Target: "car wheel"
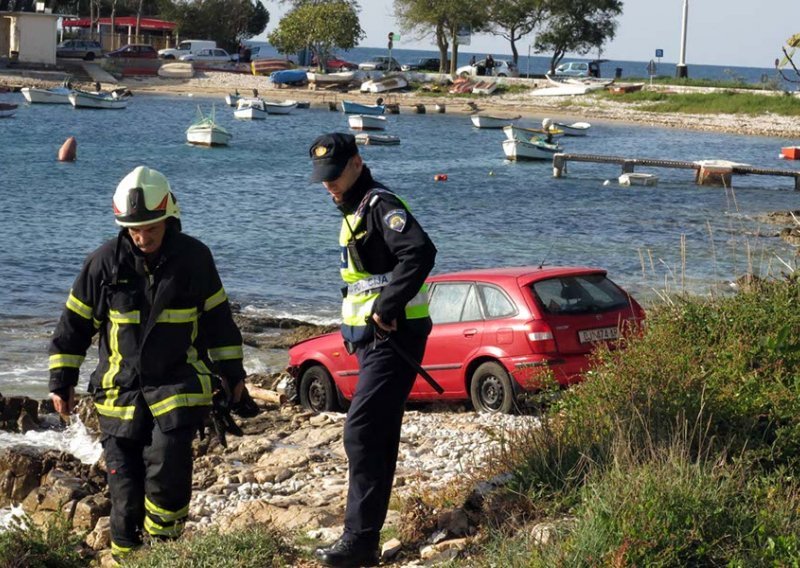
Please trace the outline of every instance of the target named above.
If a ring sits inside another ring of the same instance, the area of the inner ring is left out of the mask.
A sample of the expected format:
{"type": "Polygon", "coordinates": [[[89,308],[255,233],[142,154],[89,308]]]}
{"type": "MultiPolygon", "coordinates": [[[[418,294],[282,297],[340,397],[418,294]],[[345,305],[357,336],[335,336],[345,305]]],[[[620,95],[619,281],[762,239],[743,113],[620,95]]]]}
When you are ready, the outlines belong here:
{"type": "Polygon", "coordinates": [[[92,52],[90,52],[85,55],[84,59],[88,61],[93,61],[95,58],[95,54],[92,52]]]}
{"type": "Polygon", "coordinates": [[[498,77],[506,77],[508,76],[504,73],[500,73],[499,75],[498,73],[498,77]]]}
{"type": "Polygon", "coordinates": [[[498,362],[484,362],[473,372],[470,388],[471,399],[476,410],[485,413],[511,413],[514,403],[514,395],[510,378],[507,372],[498,362]]]}
{"type": "Polygon", "coordinates": [[[315,412],[334,411],[339,409],[337,390],[330,375],[325,368],[319,365],[314,365],[305,370],[301,376],[300,385],[300,398],[301,404],[304,408],[315,412]]]}
{"type": "Polygon", "coordinates": [[[163,58],[166,60],[174,60],[175,58],[175,56],[171,54],[168,54],[163,56],[163,58]]]}

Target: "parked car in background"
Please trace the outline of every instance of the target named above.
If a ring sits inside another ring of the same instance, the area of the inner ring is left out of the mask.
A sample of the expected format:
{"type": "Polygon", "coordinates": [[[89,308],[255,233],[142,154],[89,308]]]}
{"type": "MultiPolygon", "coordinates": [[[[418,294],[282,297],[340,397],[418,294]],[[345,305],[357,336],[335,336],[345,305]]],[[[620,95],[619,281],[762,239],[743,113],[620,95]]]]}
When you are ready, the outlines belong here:
{"type": "Polygon", "coordinates": [[[80,58],[86,60],[91,61],[97,58],[103,57],[103,52],[102,47],[99,41],[93,40],[75,39],[71,39],[60,42],[57,46],[55,55],[59,58],[80,58]]]}
{"type": "Polygon", "coordinates": [[[400,70],[402,68],[396,59],[385,56],[378,56],[359,64],[358,68],[365,71],[379,70],[386,71],[400,70]]]}
{"type": "Polygon", "coordinates": [[[202,63],[224,63],[231,62],[233,58],[228,52],[221,48],[214,48],[212,49],[200,49],[195,53],[184,55],[179,58],[182,61],[188,61],[202,63]]]}
{"type": "Polygon", "coordinates": [[[146,44],[129,44],[118,49],[107,53],[106,56],[110,58],[120,57],[121,58],[135,58],[158,59],[158,53],[152,45],[146,44]]]}
{"type": "Polygon", "coordinates": [[[494,66],[491,70],[486,68],[486,60],[482,59],[473,64],[458,67],[455,74],[462,77],[473,76],[482,76],[513,77],[519,76],[519,72],[515,64],[511,61],[499,59],[494,59],[494,66]]]}
{"type": "MultiPolygon", "coordinates": [[[[422,365],[444,389],[442,396],[418,376],[409,399],[413,401],[471,401],[477,411],[508,414],[524,403],[528,395],[542,388],[542,375],[549,372],[563,387],[579,381],[588,368],[590,355],[596,345],[603,343],[614,349],[620,337],[639,329],[646,314],[633,297],[608,278],[605,269],[583,267],[519,267],[476,270],[438,275],[430,278],[430,314],[434,325],[428,341],[422,365]]],[[[288,371],[293,378],[302,406],[313,411],[335,410],[352,398],[358,378],[358,363],[356,357],[347,353],[339,332],[305,340],[290,347],[288,371]]]]}
{"type": "MultiPolygon", "coordinates": [[[[360,68],[357,64],[344,60],[337,56],[329,56],[325,64],[325,72],[340,72],[354,70],[360,68]]],[[[311,63],[311,67],[317,67],[317,60],[314,56],[311,63]]]]}
{"type": "MultiPolygon", "coordinates": [[[[401,70],[406,71],[417,71],[440,72],[440,58],[427,57],[425,58],[420,58],[416,64],[405,64],[401,65],[401,70]]],[[[446,65],[445,72],[449,69],[450,60],[446,65]]]]}
{"type": "Polygon", "coordinates": [[[555,72],[555,76],[589,77],[589,66],[588,62],[565,62],[556,67],[555,72]]]}
{"type": "Polygon", "coordinates": [[[209,40],[183,40],[174,48],[166,48],[158,51],[158,56],[164,59],[179,59],[186,55],[193,54],[201,50],[217,48],[216,43],[217,42],[209,40]]]}

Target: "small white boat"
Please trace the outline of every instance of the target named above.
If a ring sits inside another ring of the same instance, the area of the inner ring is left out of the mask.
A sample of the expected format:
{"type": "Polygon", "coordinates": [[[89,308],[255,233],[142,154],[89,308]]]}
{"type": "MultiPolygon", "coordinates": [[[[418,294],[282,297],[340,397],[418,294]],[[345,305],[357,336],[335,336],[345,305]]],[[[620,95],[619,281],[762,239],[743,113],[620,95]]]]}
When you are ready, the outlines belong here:
{"type": "Polygon", "coordinates": [[[656,186],[658,182],[658,178],[655,174],[639,173],[626,173],[619,176],[618,181],[620,186],[656,186]]]}
{"type": "Polygon", "coordinates": [[[74,91],[64,86],[60,86],[49,89],[44,89],[28,87],[22,88],[21,92],[28,103],[35,104],[70,104],[69,95],[74,91]]]}
{"type": "Polygon", "coordinates": [[[166,78],[192,78],[195,72],[192,62],[172,62],[170,63],[165,63],[160,66],[157,72],[158,76],[166,78]]]}
{"type": "Polygon", "coordinates": [[[396,136],[391,135],[367,133],[360,133],[355,136],[356,144],[365,145],[400,145],[400,138],[396,136]]]}
{"type": "Polygon", "coordinates": [[[390,76],[385,76],[379,79],[373,79],[365,81],[361,84],[360,92],[380,93],[392,90],[401,89],[408,86],[408,82],[405,76],[401,75],[392,75],[390,76]]]}
{"type": "Polygon", "coordinates": [[[555,144],[551,144],[539,139],[535,139],[531,141],[526,141],[515,139],[507,139],[502,141],[503,149],[507,159],[512,160],[547,160],[552,159],[553,155],[563,150],[562,146],[555,144]]]}
{"type": "Polygon", "coordinates": [[[268,114],[279,114],[283,115],[288,114],[298,106],[296,101],[287,100],[287,101],[278,102],[274,101],[263,101],[264,107],[268,114]]]}
{"type": "Polygon", "coordinates": [[[198,105],[198,112],[196,120],[189,127],[186,132],[187,141],[191,144],[206,146],[220,146],[227,145],[233,136],[223,127],[215,122],[215,114],[213,105],[211,115],[204,115],[198,105]]]}
{"type": "Polygon", "coordinates": [[[238,101],[242,98],[240,94],[239,95],[238,90],[233,93],[226,94],[225,101],[227,105],[233,107],[237,107],[238,101]]]}
{"type": "Polygon", "coordinates": [[[307,72],[306,76],[309,83],[313,83],[315,87],[340,86],[348,85],[352,83],[361,81],[366,75],[363,71],[346,71],[345,72],[325,73],[307,72]]]}
{"type": "Polygon", "coordinates": [[[472,94],[488,95],[492,94],[497,88],[497,81],[491,80],[487,80],[485,81],[481,81],[476,84],[472,88],[472,94]]]}
{"type": "Polygon", "coordinates": [[[109,109],[123,109],[127,107],[129,96],[120,95],[116,92],[109,93],[97,92],[89,92],[76,90],[68,96],[70,102],[74,108],[109,109]]]}
{"type": "Polygon", "coordinates": [[[586,136],[588,132],[591,127],[591,124],[587,122],[577,122],[570,124],[555,122],[552,124],[554,125],[562,130],[566,136],[586,136]]]}
{"type": "Polygon", "coordinates": [[[8,118],[13,116],[18,108],[18,104],[6,103],[0,103],[0,118],[8,118]]]}
{"type": "Polygon", "coordinates": [[[551,127],[547,130],[541,129],[520,127],[513,124],[510,124],[503,127],[504,134],[508,140],[517,139],[528,142],[535,138],[539,138],[545,136],[549,133],[552,138],[558,138],[564,136],[564,131],[560,129],[551,127]]]}
{"type": "Polygon", "coordinates": [[[266,119],[268,112],[266,108],[265,103],[262,99],[256,98],[245,98],[243,97],[238,100],[236,109],[234,112],[234,116],[239,119],[266,119]]]}
{"type": "Polygon", "coordinates": [[[348,116],[348,122],[351,129],[358,130],[385,130],[386,126],[386,116],[352,114],[348,116]]]}
{"type": "Polygon", "coordinates": [[[471,120],[474,126],[478,128],[485,128],[500,129],[510,124],[522,117],[519,115],[506,117],[502,116],[481,114],[476,114],[471,116],[471,120]]]}

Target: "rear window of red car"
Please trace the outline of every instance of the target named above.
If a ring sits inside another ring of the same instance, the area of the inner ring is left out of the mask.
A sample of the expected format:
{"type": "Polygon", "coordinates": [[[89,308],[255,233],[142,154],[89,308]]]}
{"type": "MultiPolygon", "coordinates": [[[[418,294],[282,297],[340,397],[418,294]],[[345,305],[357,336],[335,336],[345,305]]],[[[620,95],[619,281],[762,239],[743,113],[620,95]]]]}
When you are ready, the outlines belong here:
{"type": "Polygon", "coordinates": [[[628,300],[625,294],[612,282],[602,274],[590,274],[592,275],[564,276],[535,282],[530,287],[544,312],[550,314],[576,314],[596,313],[623,308],[627,306],[628,300]]]}

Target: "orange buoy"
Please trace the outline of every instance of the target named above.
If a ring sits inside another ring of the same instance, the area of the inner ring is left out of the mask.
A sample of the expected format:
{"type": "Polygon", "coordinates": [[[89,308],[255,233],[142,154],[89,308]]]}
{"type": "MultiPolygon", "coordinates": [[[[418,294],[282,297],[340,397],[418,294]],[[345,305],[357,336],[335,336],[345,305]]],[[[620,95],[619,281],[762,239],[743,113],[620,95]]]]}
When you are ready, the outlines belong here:
{"type": "Polygon", "coordinates": [[[447,181],[448,177],[447,174],[435,174],[434,179],[434,181],[447,181]]]}
{"type": "Polygon", "coordinates": [[[58,152],[58,161],[75,161],[77,153],[77,142],[74,136],[70,136],[63,144],[60,148],[58,152]]]}

